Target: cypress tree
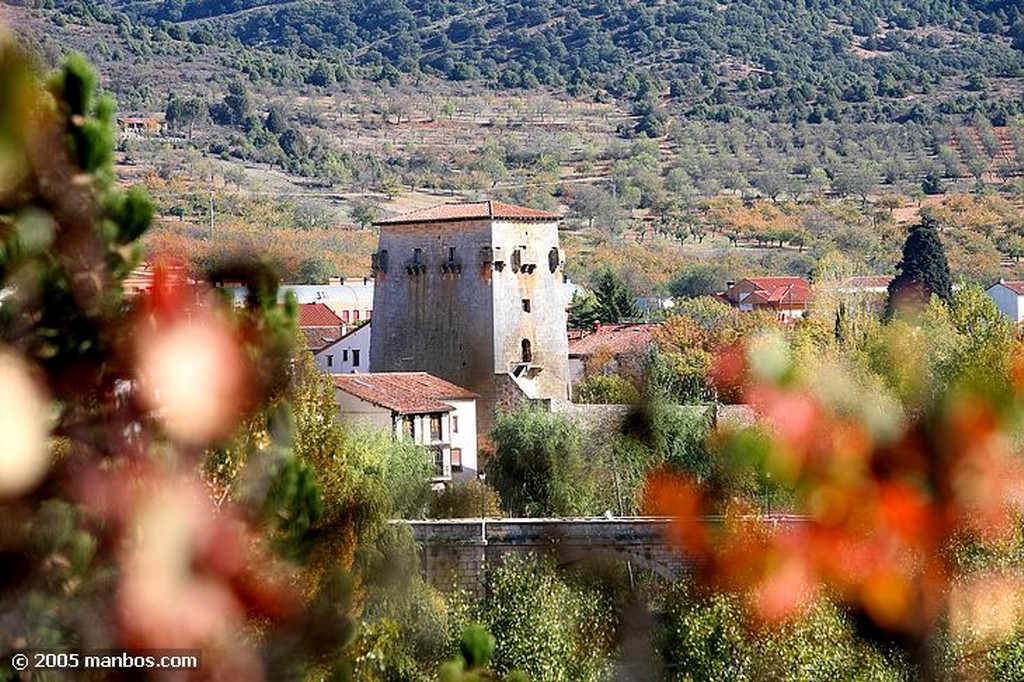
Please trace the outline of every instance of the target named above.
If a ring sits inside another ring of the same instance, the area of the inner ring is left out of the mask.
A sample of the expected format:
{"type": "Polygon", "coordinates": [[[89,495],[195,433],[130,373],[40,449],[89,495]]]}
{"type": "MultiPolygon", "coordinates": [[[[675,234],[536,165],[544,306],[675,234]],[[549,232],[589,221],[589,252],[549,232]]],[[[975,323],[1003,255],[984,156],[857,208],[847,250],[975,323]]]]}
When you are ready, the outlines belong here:
{"type": "Polygon", "coordinates": [[[933,216],[926,214],[922,216],[922,222],[911,228],[904,246],[902,259],[897,265],[899,273],[888,286],[889,297],[887,307],[887,316],[891,316],[896,309],[915,303],[923,305],[933,293],[948,304],[952,298],[951,277],[944,249],[937,231],[937,221],[933,216]]]}

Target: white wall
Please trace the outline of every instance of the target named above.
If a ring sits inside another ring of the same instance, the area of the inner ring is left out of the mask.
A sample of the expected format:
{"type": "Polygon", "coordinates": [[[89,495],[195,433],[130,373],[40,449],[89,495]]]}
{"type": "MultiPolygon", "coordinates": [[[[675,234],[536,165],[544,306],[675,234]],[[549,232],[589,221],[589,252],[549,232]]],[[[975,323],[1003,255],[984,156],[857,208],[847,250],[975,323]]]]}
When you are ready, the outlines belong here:
{"type": "Polygon", "coordinates": [[[314,354],[316,362],[321,371],[328,374],[339,374],[362,373],[368,372],[369,364],[371,324],[366,324],[324,348],[314,354]],[[358,354],[358,366],[355,362],[358,354]]]}
{"type": "Polygon", "coordinates": [[[1011,290],[1001,283],[997,283],[988,289],[986,293],[993,299],[999,309],[1014,322],[1020,322],[1024,317],[1020,300],[1021,296],[1011,290]]]}
{"type": "Polygon", "coordinates": [[[443,401],[456,409],[450,414],[450,418],[457,420],[457,433],[450,423],[450,441],[451,447],[461,449],[462,472],[452,470],[452,479],[457,480],[468,480],[476,477],[479,470],[477,443],[477,408],[475,399],[456,400],[448,399],[443,401]]]}

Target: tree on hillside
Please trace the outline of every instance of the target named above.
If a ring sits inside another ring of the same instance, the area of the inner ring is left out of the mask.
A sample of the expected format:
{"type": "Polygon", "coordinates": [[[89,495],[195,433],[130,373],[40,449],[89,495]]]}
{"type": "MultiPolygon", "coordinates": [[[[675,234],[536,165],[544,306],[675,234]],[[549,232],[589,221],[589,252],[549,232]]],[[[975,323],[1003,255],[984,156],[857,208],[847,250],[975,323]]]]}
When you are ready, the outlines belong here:
{"type": "Polygon", "coordinates": [[[923,214],[921,223],[911,228],[904,246],[902,260],[896,265],[899,272],[888,288],[889,296],[886,315],[890,316],[898,309],[907,305],[922,304],[934,293],[947,304],[952,298],[951,276],[943,245],[937,231],[937,221],[933,215],[923,214]]]}
{"type": "Polygon", "coordinates": [[[165,111],[166,120],[169,126],[173,128],[186,127],[188,131],[188,139],[192,138],[195,125],[200,124],[207,120],[209,112],[206,102],[202,99],[197,97],[189,98],[181,98],[176,95],[169,101],[165,111]]]}

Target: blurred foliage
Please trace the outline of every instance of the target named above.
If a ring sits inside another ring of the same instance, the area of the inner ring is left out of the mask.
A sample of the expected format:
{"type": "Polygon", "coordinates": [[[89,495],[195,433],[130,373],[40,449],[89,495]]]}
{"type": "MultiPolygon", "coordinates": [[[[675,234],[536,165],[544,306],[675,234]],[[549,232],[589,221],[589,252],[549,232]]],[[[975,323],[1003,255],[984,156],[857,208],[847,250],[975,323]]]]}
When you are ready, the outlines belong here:
{"type": "Polygon", "coordinates": [[[535,557],[522,558],[510,556],[489,575],[490,598],[484,609],[484,621],[498,642],[492,665],[498,671],[520,670],[535,680],[577,682],[610,679],[610,658],[613,652],[615,623],[609,596],[591,586],[575,582],[535,557]]]}
{"type": "Polygon", "coordinates": [[[428,516],[435,519],[484,517],[499,517],[504,515],[499,494],[495,488],[475,478],[463,483],[453,483],[435,496],[429,503],[428,516]]]}

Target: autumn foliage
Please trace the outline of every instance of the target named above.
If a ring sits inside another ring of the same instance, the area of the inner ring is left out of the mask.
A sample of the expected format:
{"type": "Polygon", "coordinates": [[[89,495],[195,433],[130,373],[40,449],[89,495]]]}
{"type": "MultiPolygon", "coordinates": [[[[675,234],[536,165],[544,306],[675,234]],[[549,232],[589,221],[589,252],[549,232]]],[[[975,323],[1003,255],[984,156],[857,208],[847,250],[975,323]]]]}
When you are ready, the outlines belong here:
{"type": "Polygon", "coordinates": [[[979,386],[968,381],[933,385],[929,397],[917,404],[901,405],[891,394],[872,386],[850,368],[830,367],[825,381],[809,379],[813,372],[795,366],[785,341],[770,334],[720,351],[715,379],[740,393],[759,415],[755,427],[719,430],[714,446],[725,467],[759,476],[764,486],[781,492],[781,508],[764,517],[764,504],[732,489],[725,492],[676,472],[660,471],[648,479],[648,512],[674,516],[673,538],[683,552],[693,555],[707,584],[742,594],[753,616],[764,625],[796,619],[821,597],[833,598],[850,610],[867,634],[904,644],[925,675],[934,676],[936,661],[926,644],[943,628],[978,645],[1009,637],[1021,623],[1018,595],[1023,585],[1020,574],[965,570],[963,550],[993,551],[1015,540],[1024,506],[1024,468],[1017,431],[1024,408],[1024,366],[1014,358],[1004,391],[997,385],[979,386]]]}

